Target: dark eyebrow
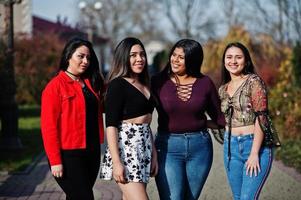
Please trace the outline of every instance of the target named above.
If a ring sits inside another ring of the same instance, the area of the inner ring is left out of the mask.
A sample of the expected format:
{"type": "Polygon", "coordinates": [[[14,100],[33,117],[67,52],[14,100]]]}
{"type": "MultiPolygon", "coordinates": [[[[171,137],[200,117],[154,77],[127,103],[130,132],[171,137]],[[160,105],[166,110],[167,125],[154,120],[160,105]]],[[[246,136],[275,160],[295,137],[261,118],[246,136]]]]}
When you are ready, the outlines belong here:
{"type": "Polygon", "coordinates": [[[86,54],[81,52],[78,52],[79,55],[85,55],[90,56],[90,54],[86,54]]]}
{"type": "Polygon", "coordinates": [[[144,53],[146,52],[144,51],[133,51],[131,52],[129,53],[131,54],[144,53]]]}

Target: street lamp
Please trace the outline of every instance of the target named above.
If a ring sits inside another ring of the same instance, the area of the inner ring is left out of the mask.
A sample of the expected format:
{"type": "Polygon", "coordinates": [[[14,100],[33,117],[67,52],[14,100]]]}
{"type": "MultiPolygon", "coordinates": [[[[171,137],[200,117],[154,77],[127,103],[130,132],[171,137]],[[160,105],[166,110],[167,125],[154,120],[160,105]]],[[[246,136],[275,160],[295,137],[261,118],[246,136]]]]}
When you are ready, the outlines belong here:
{"type": "MultiPolygon", "coordinates": [[[[95,18],[96,12],[98,12],[102,9],[103,5],[102,2],[98,1],[96,1],[93,3],[87,3],[87,1],[83,1],[79,2],[78,6],[82,13],[83,15],[87,17],[87,24],[89,25],[83,28],[87,28],[87,30],[88,40],[92,43],[97,43],[97,41],[95,41],[93,37],[96,30],[95,18]]],[[[98,47],[99,49],[100,56],[98,57],[101,62],[100,63],[100,70],[104,75],[105,71],[104,67],[105,69],[104,62],[105,64],[104,47],[102,43],[100,46],[98,42],[98,46],[96,44],[93,44],[96,49],[98,47]]]]}
{"type": "Polygon", "coordinates": [[[17,134],[18,132],[18,109],[17,104],[15,100],[16,89],[16,85],[14,73],[14,49],[13,10],[13,5],[16,4],[21,3],[21,0],[1,0],[0,3],[4,4],[5,14],[4,19],[5,27],[5,31],[4,31],[6,47],[4,68],[1,72],[1,78],[3,83],[2,87],[4,92],[3,97],[1,97],[0,104],[1,129],[2,133],[0,140],[0,149],[18,149],[22,148],[21,142],[17,134]]]}
{"type": "Polygon", "coordinates": [[[83,13],[84,15],[88,17],[88,26],[86,27],[87,29],[88,40],[91,42],[93,42],[93,36],[95,28],[94,21],[94,11],[100,11],[102,7],[102,3],[99,1],[93,3],[95,4],[87,3],[86,1],[83,1],[79,2],[78,6],[83,13]]]}

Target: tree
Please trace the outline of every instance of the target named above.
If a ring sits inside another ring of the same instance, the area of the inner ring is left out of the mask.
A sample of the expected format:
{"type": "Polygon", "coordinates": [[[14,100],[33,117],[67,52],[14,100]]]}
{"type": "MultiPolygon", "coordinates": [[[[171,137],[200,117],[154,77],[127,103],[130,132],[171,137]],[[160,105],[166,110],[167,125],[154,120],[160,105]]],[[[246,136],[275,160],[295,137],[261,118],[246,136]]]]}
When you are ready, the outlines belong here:
{"type": "MultiPolygon", "coordinates": [[[[206,43],[204,47],[204,51],[205,57],[203,65],[202,70],[205,74],[210,74],[215,80],[220,80],[220,75],[222,60],[223,51],[228,43],[238,41],[242,43],[251,49],[252,45],[252,39],[250,33],[240,26],[235,26],[237,27],[230,27],[228,34],[223,38],[219,40],[212,40],[206,43]]],[[[219,84],[218,81],[216,81],[216,84],[219,84]]]]}
{"type": "MultiPolygon", "coordinates": [[[[145,42],[150,40],[153,38],[159,38],[163,34],[155,28],[156,26],[157,16],[155,12],[156,4],[153,4],[152,0],[110,0],[103,3],[101,9],[97,10],[89,8],[89,12],[83,12],[82,14],[88,16],[91,24],[95,28],[97,33],[102,36],[106,38],[110,38],[109,42],[110,54],[112,53],[117,43],[122,39],[127,36],[134,36],[138,37],[145,42]]],[[[87,22],[81,21],[79,26],[83,26],[82,25],[87,22]]]]}
{"type": "Polygon", "coordinates": [[[154,0],[159,5],[158,16],[162,15],[162,23],[158,23],[169,33],[169,38],[192,38],[201,41],[203,41],[209,38],[214,38],[216,35],[216,26],[219,22],[217,20],[217,15],[211,13],[216,13],[210,3],[210,1],[202,0],[191,0],[187,1],[177,0],[162,0],[164,1],[154,0]]]}
{"type": "Polygon", "coordinates": [[[293,54],[292,61],[293,68],[292,72],[294,77],[293,81],[296,87],[301,88],[301,45],[298,41],[293,50],[293,54]]]}
{"type": "Polygon", "coordinates": [[[301,87],[294,87],[294,77],[292,59],[292,53],[291,49],[286,47],[287,48],[283,48],[283,52],[284,58],[279,69],[279,76],[276,84],[270,92],[269,105],[271,112],[274,117],[274,123],[278,129],[281,136],[284,139],[290,138],[291,139],[301,138],[300,134],[301,124],[301,107],[300,100],[297,98],[301,91],[301,87]]]}
{"type": "Polygon", "coordinates": [[[247,18],[252,20],[248,23],[253,23],[255,26],[255,32],[264,32],[269,34],[278,42],[282,44],[289,42],[295,41],[301,37],[301,0],[271,0],[267,2],[265,1],[256,0],[252,1],[248,1],[251,3],[250,9],[251,16],[247,18]]]}
{"type": "Polygon", "coordinates": [[[0,148],[7,149],[18,149],[22,148],[21,142],[18,136],[18,107],[15,100],[16,89],[14,65],[14,46],[13,11],[13,4],[19,2],[8,0],[3,2],[4,4],[4,35],[4,39],[3,46],[5,50],[4,55],[4,59],[3,61],[4,65],[1,69],[0,73],[1,87],[0,106],[1,130],[2,134],[0,140],[0,148]]]}
{"type": "Polygon", "coordinates": [[[42,90],[58,69],[59,60],[63,46],[63,43],[59,39],[58,35],[54,34],[47,34],[35,36],[35,38],[29,39],[24,38],[16,42],[16,54],[15,63],[17,87],[17,101],[21,104],[40,104],[41,92],[42,90]]]}

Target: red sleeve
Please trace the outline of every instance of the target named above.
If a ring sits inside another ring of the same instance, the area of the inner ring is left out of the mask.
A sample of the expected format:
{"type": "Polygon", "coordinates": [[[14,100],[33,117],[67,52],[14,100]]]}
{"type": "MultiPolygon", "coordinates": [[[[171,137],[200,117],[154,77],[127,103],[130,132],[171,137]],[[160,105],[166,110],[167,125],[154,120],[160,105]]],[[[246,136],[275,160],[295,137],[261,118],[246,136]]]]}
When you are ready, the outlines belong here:
{"type": "Polygon", "coordinates": [[[50,82],[43,91],[41,101],[41,129],[42,135],[45,151],[49,159],[50,165],[62,164],[60,150],[61,145],[60,142],[59,127],[60,125],[59,118],[61,111],[61,102],[58,90],[58,88],[54,82],[50,82]]]}
{"type": "Polygon", "coordinates": [[[266,87],[263,81],[259,76],[253,77],[250,83],[251,89],[251,99],[252,107],[254,110],[256,117],[257,118],[261,128],[264,132],[265,127],[268,127],[268,123],[269,123],[267,118],[266,115],[260,114],[261,113],[267,112],[268,108],[267,92],[266,87]]]}
{"type": "Polygon", "coordinates": [[[267,91],[264,82],[259,78],[261,77],[256,76],[256,77],[252,79],[250,84],[251,86],[251,92],[252,106],[255,112],[260,111],[266,111],[268,107],[267,95],[267,91]]]}

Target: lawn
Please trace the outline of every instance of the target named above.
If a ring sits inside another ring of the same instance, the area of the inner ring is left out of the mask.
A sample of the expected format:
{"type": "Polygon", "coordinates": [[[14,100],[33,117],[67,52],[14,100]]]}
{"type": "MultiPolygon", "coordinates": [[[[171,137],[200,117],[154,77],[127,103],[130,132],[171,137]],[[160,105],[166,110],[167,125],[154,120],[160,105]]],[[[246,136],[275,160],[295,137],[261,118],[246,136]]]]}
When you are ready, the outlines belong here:
{"type": "Polygon", "coordinates": [[[37,106],[23,106],[19,108],[19,119],[18,123],[19,127],[18,135],[24,147],[20,150],[8,151],[0,151],[0,171],[16,172],[20,172],[26,169],[27,166],[32,163],[43,150],[43,146],[40,131],[40,108],[37,106]]]}

